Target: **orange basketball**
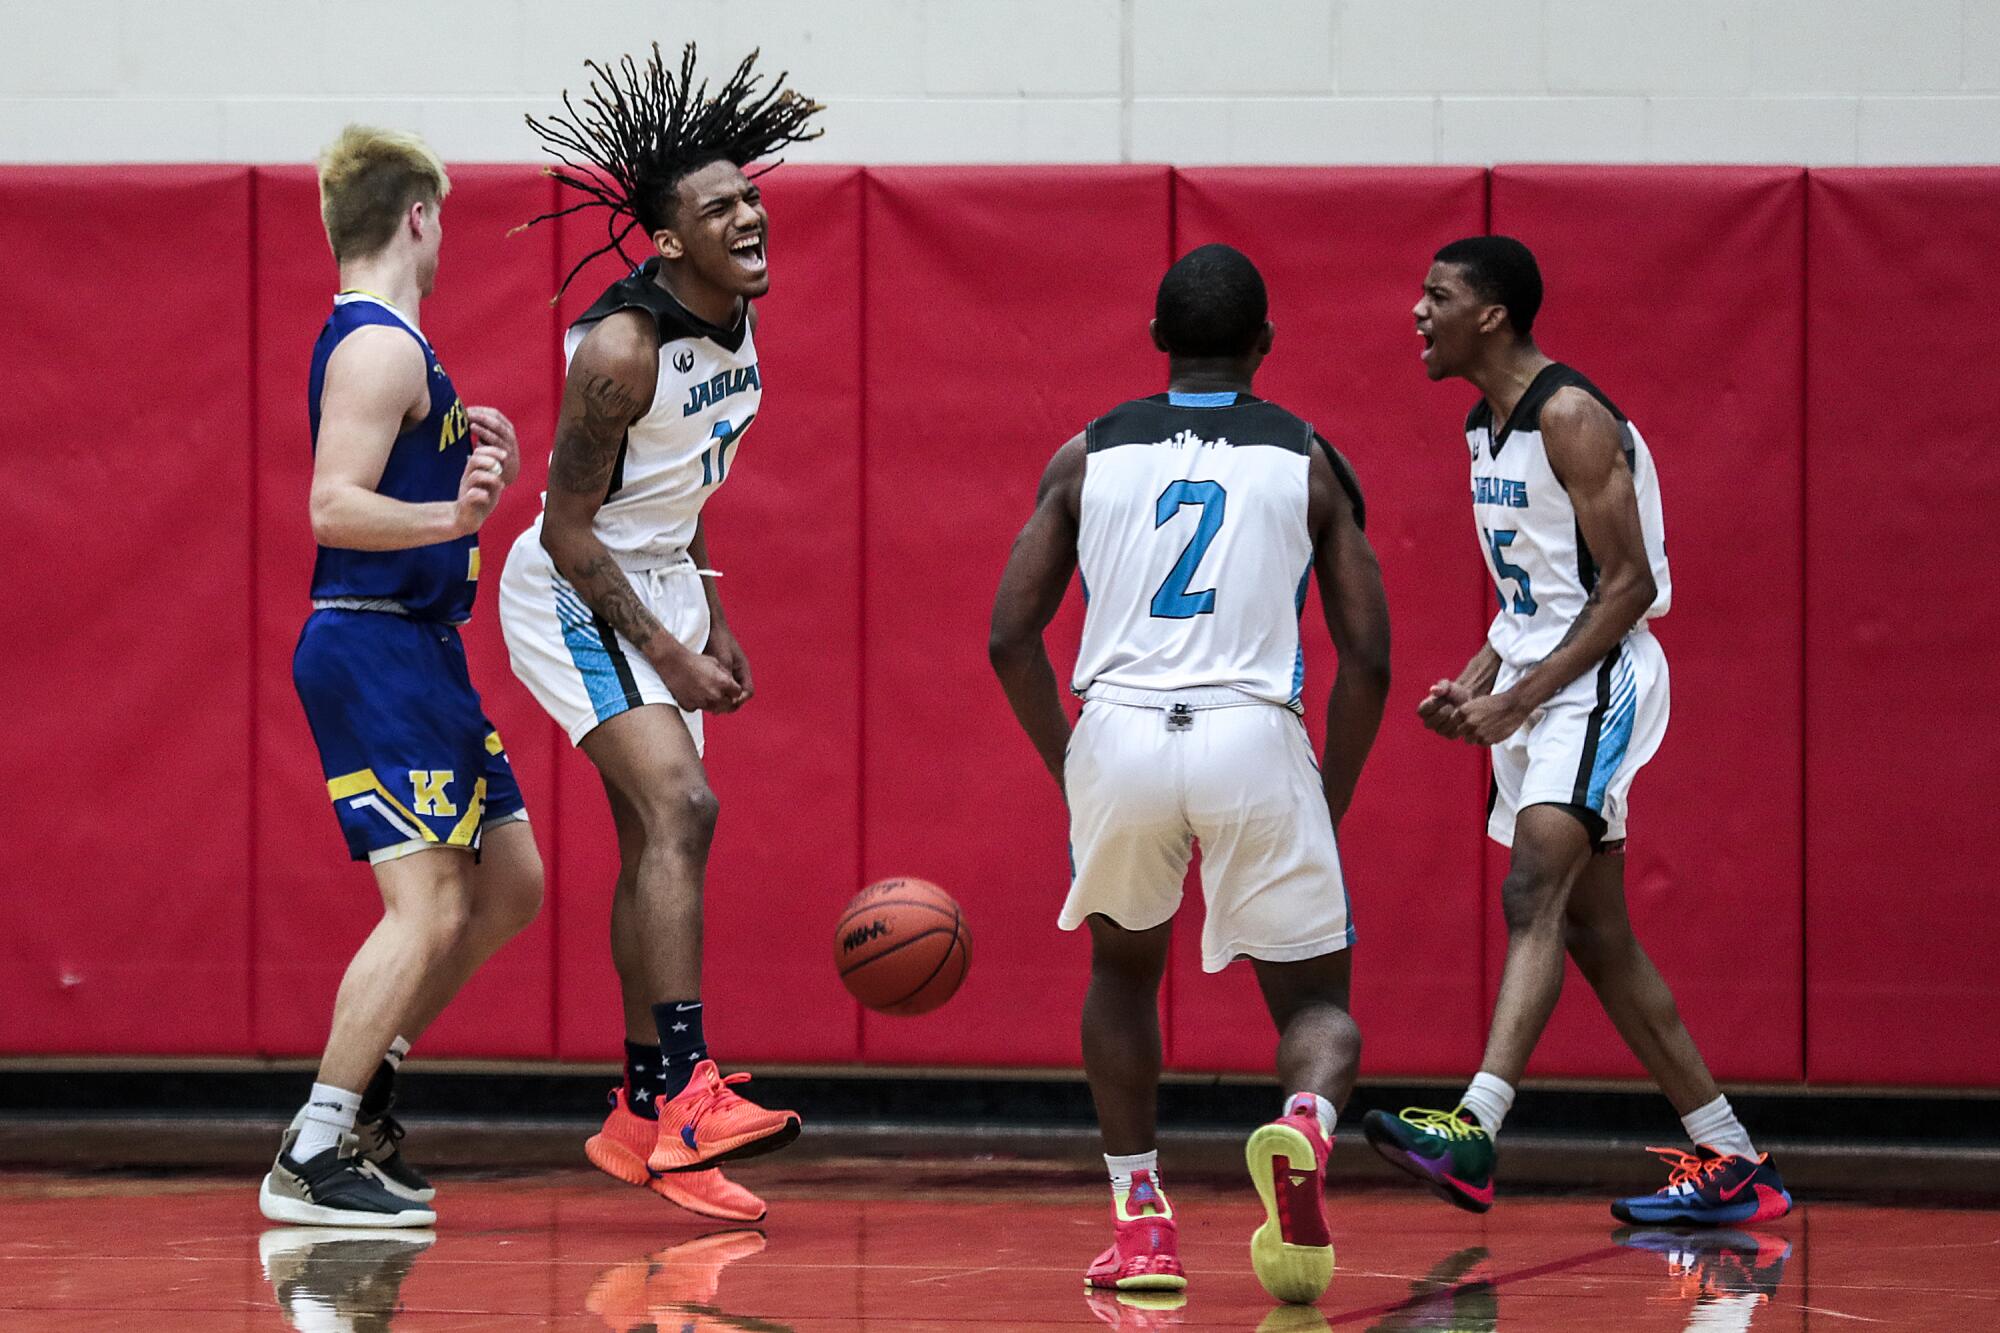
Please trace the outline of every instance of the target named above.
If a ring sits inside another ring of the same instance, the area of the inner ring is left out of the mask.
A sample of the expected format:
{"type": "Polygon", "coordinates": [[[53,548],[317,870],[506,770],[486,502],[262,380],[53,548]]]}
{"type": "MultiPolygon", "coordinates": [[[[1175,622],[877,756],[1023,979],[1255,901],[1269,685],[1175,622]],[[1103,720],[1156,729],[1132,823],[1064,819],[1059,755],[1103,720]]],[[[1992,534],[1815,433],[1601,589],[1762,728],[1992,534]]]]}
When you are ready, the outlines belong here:
{"type": "Polygon", "coordinates": [[[931,1012],[953,996],[970,966],[970,933],[957,903],[937,885],[917,878],[891,878],[868,886],[847,905],[837,923],[834,940],[836,964],[845,987],[864,1005],[881,1013],[909,1016],[931,1012]]]}

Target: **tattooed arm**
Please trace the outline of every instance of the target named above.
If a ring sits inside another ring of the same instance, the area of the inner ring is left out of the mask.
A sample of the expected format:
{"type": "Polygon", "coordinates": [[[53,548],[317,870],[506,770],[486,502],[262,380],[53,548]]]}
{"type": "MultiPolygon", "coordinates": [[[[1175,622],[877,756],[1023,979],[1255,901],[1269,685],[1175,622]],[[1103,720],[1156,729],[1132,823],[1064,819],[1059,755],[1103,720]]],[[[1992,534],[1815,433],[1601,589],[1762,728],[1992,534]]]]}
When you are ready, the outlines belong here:
{"type": "Polygon", "coordinates": [[[1567,388],[1554,395],[1542,411],[1543,438],[1551,468],[1572,500],[1579,531],[1599,568],[1597,584],[1559,645],[1506,690],[1467,702],[1460,709],[1464,739],[1490,746],[1512,734],[1546,701],[1609,654],[1640,620],[1654,601],[1657,590],[1645,545],[1631,469],[1625,458],[1618,422],[1602,405],[1582,390],[1567,388]]]}
{"type": "Polygon", "coordinates": [[[600,322],[583,340],[568,368],[551,461],[542,543],[558,573],[572,585],[583,602],[654,666],[676,701],[688,709],[715,710],[740,704],[742,690],[724,666],[680,644],[651,613],[594,530],[594,517],[603,503],[629,426],[649,410],[657,384],[657,338],[642,313],[621,311],[600,322]]]}

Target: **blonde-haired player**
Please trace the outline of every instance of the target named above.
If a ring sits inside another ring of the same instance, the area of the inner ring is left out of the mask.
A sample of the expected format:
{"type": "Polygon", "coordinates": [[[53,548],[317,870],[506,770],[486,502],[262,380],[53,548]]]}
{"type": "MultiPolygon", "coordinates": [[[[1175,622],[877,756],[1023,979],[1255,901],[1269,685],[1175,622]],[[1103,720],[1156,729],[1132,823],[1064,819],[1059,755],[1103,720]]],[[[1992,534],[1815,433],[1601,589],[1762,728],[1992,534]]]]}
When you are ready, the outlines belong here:
{"type": "Polygon", "coordinates": [[[315,455],[309,514],[318,549],[308,617],[294,657],[294,679],[321,757],[331,801],[353,858],[370,862],[383,899],[384,915],[348,966],[336,999],[330,1033],[311,1096],[289,1127],[259,1194],[264,1216],[286,1223],[386,1227],[432,1223],[431,1187],[399,1154],[402,1130],[389,1113],[400,1058],[478,965],[534,917],[542,895],[542,866],[506,754],[471,685],[458,629],[471,613],[479,567],[478,530],[519,468],[514,430],[499,410],[464,406],[419,323],[421,302],[434,288],[449,178],[437,156],[415,135],[350,125],[320,159],[322,218],[339,269],[340,291],[312,353],[307,400],[315,455]]]}

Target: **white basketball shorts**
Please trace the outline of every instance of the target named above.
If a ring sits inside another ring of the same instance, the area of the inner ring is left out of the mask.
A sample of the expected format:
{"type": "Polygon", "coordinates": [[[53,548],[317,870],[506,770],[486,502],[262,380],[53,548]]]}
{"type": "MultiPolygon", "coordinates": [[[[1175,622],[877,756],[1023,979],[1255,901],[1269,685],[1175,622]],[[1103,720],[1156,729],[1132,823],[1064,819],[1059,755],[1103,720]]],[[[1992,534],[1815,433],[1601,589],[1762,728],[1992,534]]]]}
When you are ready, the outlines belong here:
{"type": "MultiPolygon", "coordinates": [[[[1531,805],[1550,803],[1586,809],[1601,819],[1603,828],[1591,830],[1599,846],[1625,839],[1629,790],[1637,773],[1657,752],[1666,731],[1670,709],[1669,675],[1665,654],[1654,635],[1642,630],[1627,636],[1599,665],[1565,687],[1512,736],[1492,748],[1493,797],[1488,820],[1489,837],[1511,848],[1517,812],[1531,805]]],[[[1521,672],[1504,667],[1495,683],[1496,690],[1508,689],[1521,672]]]]}
{"type": "MultiPolygon", "coordinates": [[[[539,520],[518,538],[508,556],[499,585],[499,614],[514,673],[565,731],[574,746],[599,724],[644,704],[678,705],[652,665],[638,649],[590,610],[552,564],[541,544],[539,520]]],[[[694,652],[706,647],[710,621],[705,589],[692,561],[685,557],[654,568],[625,570],[635,593],[674,638],[694,652]]],[[[701,712],[681,710],[699,754],[705,744],[701,712]]]]}
{"type": "Polygon", "coordinates": [[[1135,932],[1156,927],[1176,915],[1194,842],[1200,842],[1206,915],[1202,938],[1202,967],[1216,973],[1241,956],[1275,962],[1301,961],[1344,949],[1353,943],[1346,892],[1320,778],[1302,722],[1291,710],[1225,689],[1189,689],[1148,694],[1117,690],[1121,702],[1106,701],[1100,688],[1084,706],[1065,759],[1065,782],[1071,816],[1072,887],[1059,917],[1060,928],[1073,931],[1094,913],[1135,932]]]}

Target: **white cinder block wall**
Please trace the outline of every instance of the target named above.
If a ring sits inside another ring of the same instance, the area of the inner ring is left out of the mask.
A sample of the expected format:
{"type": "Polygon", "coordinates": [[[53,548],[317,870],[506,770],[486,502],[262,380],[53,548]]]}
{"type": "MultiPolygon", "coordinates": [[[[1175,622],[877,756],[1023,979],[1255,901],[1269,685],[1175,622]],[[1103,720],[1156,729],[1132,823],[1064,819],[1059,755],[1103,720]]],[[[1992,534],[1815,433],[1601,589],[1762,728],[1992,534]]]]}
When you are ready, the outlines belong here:
{"type": "Polygon", "coordinates": [[[694,39],[717,64],[755,46],[827,106],[825,139],[792,159],[862,162],[1482,163],[1516,161],[1892,163],[2000,163],[2000,0],[0,0],[0,161],[305,161],[349,118],[418,129],[452,161],[526,161],[537,152],[521,116],[551,109],[560,89],[582,85],[582,60],[694,39]]]}

